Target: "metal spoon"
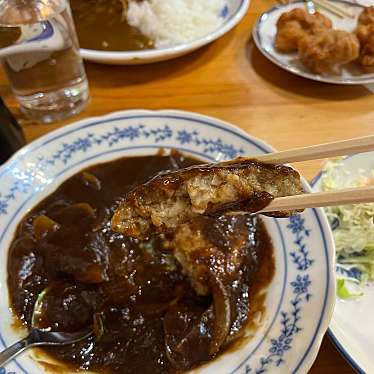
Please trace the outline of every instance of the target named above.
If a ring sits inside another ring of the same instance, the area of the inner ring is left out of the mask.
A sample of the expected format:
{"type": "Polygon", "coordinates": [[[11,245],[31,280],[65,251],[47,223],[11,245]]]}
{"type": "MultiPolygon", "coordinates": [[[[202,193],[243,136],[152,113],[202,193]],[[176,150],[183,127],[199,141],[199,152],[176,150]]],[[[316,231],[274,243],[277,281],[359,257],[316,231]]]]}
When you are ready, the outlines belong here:
{"type": "Polygon", "coordinates": [[[31,347],[40,346],[59,346],[72,344],[89,337],[93,332],[92,327],[74,333],[54,332],[47,328],[39,328],[36,326],[41,315],[44,296],[48,291],[48,287],[39,295],[34,307],[32,319],[32,327],[27,337],[17,342],[0,353],[0,367],[4,367],[9,361],[22,352],[31,347]]]}

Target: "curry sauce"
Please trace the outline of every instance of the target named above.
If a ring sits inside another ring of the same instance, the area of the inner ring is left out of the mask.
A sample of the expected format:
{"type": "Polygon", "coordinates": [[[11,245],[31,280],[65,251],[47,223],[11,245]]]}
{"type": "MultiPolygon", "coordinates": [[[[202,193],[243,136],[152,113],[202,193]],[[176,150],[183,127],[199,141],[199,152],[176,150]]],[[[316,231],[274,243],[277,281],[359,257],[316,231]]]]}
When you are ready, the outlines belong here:
{"type": "MultiPolygon", "coordinates": [[[[92,324],[99,319],[100,323],[94,324],[95,334],[82,342],[66,347],[51,348],[44,350],[71,369],[83,369],[106,373],[136,374],[178,373],[197,366],[214,358],[207,349],[212,338],[212,326],[215,316],[211,295],[203,296],[197,294],[167,245],[168,235],[154,236],[142,241],[113,232],[110,225],[111,216],[125,194],[160,171],[171,170],[196,164],[198,160],[174,154],[170,156],[152,156],[125,158],[91,167],[69,178],[25,216],[19,225],[9,251],[8,264],[8,282],[11,305],[18,318],[29,328],[34,304],[39,294],[49,286],[44,311],[44,325],[59,331],[76,331],[92,324]]],[[[221,352],[240,342],[242,334],[251,323],[255,313],[264,308],[263,290],[270,282],[274,273],[273,247],[263,223],[258,217],[242,215],[235,220],[248,231],[244,249],[246,256],[240,270],[240,277],[225,286],[232,288],[231,306],[234,310],[231,329],[233,333],[221,352]]],[[[229,251],[230,238],[235,235],[232,218],[212,217],[209,226],[204,228],[217,246],[222,245],[229,251]]]]}
{"type": "Polygon", "coordinates": [[[149,49],[154,47],[153,41],[146,37],[136,28],[129,25],[126,19],[126,0],[71,0],[70,2],[73,15],[80,44],[82,48],[97,50],[114,51],[125,51],[149,49]]]}

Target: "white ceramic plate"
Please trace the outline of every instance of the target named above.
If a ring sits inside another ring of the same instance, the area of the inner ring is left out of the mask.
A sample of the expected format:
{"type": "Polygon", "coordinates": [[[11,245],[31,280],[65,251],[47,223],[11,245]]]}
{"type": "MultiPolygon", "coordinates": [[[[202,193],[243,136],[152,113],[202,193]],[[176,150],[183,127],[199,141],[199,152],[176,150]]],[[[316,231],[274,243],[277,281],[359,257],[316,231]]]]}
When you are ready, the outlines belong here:
{"type": "Polygon", "coordinates": [[[81,54],[83,58],[90,61],[107,64],[117,64],[130,65],[151,63],[168,60],[174,58],[187,54],[208,44],[219,38],[228,32],[239,23],[246,13],[250,4],[250,0],[226,0],[226,3],[220,14],[223,19],[222,23],[218,29],[194,41],[168,48],[143,50],[139,51],[105,51],[85,49],[81,48],[81,54]]]}
{"type": "MultiPolygon", "coordinates": [[[[254,155],[273,151],[270,146],[235,127],[219,120],[193,113],[174,111],[123,111],[103,117],[87,119],[55,131],[33,142],[19,152],[0,169],[0,349],[14,342],[21,335],[11,327],[6,278],[7,251],[18,223],[28,210],[53,191],[62,181],[85,167],[124,156],[134,155],[155,154],[160,147],[165,149],[176,148],[186,153],[211,161],[223,160],[241,155],[254,155]]],[[[317,354],[331,317],[335,300],[334,261],[334,249],[330,230],[323,211],[319,209],[308,209],[303,214],[287,219],[266,218],[266,224],[275,248],[276,273],[266,296],[266,311],[261,325],[250,341],[233,352],[229,352],[196,371],[207,374],[240,373],[307,373],[317,354]]],[[[30,359],[27,352],[15,362],[11,363],[7,369],[16,373],[42,373],[43,369],[30,359]]]]}
{"type": "MultiPolygon", "coordinates": [[[[339,350],[354,368],[360,373],[374,373],[373,346],[374,348],[374,326],[373,321],[374,299],[374,284],[370,284],[364,290],[364,295],[357,300],[345,301],[338,299],[337,300],[332,320],[330,326],[329,332],[339,350]]],[[[345,159],[344,162],[346,169],[355,175],[359,169],[367,170],[368,172],[374,168],[374,152],[369,152],[355,155],[345,159]]],[[[314,179],[314,189],[320,190],[320,175],[314,179]]]]}
{"type": "MultiPolygon", "coordinates": [[[[300,62],[296,53],[283,54],[278,52],[274,47],[274,41],[276,33],[276,23],[281,14],[295,8],[305,8],[305,2],[297,0],[287,5],[277,5],[261,15],[253,30],[253,37],[256,45],[263,55],[280,67],[292,73],[312,80],[334,84],[353,85],[366,84],[374,82],[374,74],[365,74],[356,61],[344,67],[343,67],[341,75],[320,75],[312,73],[300,62]]],[[[343,1],[337,0],[338,3],[345,6],[355,14],[355,18],[351,18],[347,17],[342,19],[327,11],[319,9],[320,12],[331,19],[334,28],[351,32],[356,28],[358,15],[362,12],[363,6],[358,4],[354,4],[343,1]]]]}

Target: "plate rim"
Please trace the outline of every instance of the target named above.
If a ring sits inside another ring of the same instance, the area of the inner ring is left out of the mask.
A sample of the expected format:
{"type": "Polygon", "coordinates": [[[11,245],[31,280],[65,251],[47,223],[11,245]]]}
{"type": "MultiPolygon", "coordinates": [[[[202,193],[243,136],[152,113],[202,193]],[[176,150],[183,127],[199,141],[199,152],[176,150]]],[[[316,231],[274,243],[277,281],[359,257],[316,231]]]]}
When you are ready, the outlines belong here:
{"type": "MultiPolygon", "coordinates": [[[[343,357],[352,368],[359,374],[366,374],[365,370],[361,366],[358,362],[358,360],[354,358],[352,354],[350,354],[343,344],[339,339],[334,332],[334,329],[333,314],[327,332],[327,334],[331,339],[334,345],[337,350],[343,357]]],[[[319,182],[322,176],[322,168],[313,178],[310,182],[312,189],[315,189],[315,185],[319,182]]],[[[354,155],[343,157],[346,159],[356,156],[354,155]]],[[[337,295],[335,295],[335,299],[337,299],[337,295]]]]}
{"type": "MultiPolygon", "coordinates": [[[[91,126],[101,122],[110,120],[115,121],[125,117],[130,118],[139,116],[148,117],[166,117],[173,118],[177,117],[191,120],[206,121],[207,124],[233,134],[240,137],[266,152],[274,148],[266,142],[250,134],[229,122],[210,116],[194,112],[173,109],[155,110],[134,109],[132,110],[122,110],[106,114],[106,115],[90,117],[77,121],[71,123],[44,135],[36,139],[18,151],[5,163],[0,168],[0,177],[4,173],[12,168],[13,163],[21,161],[25,155],[38,149],[56,138],[69,134],[75,130],[91,126]]],[[[332,254],[330,251],[334,246],[329,224],[322,208],[316,208],[313,212],[320,227],[320,234],[325,242],[326,254],[325,258],[327,269],[327,276],[325,296],[325,301],[315,332],[310,341],[305,347],[305,351],[300,356],[299,362],[296,362],[296,371],[301,369],[307,372],[313,364],[319,351],[322,341],[332,317],[335,303],[335,292],[334,272],[329,265],[334,263],[335,257],[335,250],[332,254]]],[[[303,178],[308,189],[311,188],[308,182],[303,178]]]]}
{"type": "MultiPolygon", "coordinates": [[[[264,49],[262,45],[261,38],[260,27],[262,22],[262,18],[275,11],[286,7],[290,5],[304,4],[306,2],[303,0],[293,0],[292,2],[285,4],[279,4],[272,7],[266,11],[261,14],[256,21],[253,27],[252,32],[252,37],[258,50],[262,53],[261,54],[273,63],[284,70],[290,73],[304,78],[322,83],[326,83],[338,85],[361,85],[374,83],[374,73],[370,74],[370,77],[359,81],[350,79],[344,80],[336,80],[327,76],[320,75],[312,73],[304,72],[290,65],[288,65],[280,61],[271,54],[264,49]]],[[[360,8],[366,8],[363,5],[344,0],[333,0],[331,1],[342,3],[360,8]]]]}
{"type": "Polygon", "coordinates": [[[190,42],[185,43],[175,46],[157,49],[151,49],[136,51],[105,51],[92,49],[80,48],[80,53],[83,58],[90,61],[100,61],[102,62],[109,61],[113,63],[121,63],[138,61],[143,62],[150,60],[163,58],[163,59],[175,57],[191,52],[204,46],[220,38],[232,29],[243,19],[249,8],[250,0],[240,0],[240,3],[236,12],[225,22],[216,29],[208,34],[190,42]]]}
{"type": "Polygon", "coordinates": [[[263,140],[253,135],[249,135],[246,131],[235,125],[222,119],[197,112],[174,109],[125,109],[121,110],[115,111],[102,115],[88,117],[75,121],[69,123],[51,131],[33,140],[25,145],[17,151],[4,163],[0,167],[0,176],[18,159],[23,157],[27,153],[35,150],[41,146],[47,141],[53,141],[53,139],[65,133],[67,134],[73,131],[76,127],[81,126],[83,127],[91,125],[98,121],[113,120],[113,121],[118,120],[118,116],[125,116],[127,117],[140,115],[154,117],[158,115],[163,116],[175,117],[176,116],[185,116],[191,118],[199,117],[201,119],[211,123],[220,128],[226,130],[248,140],[248,138],[259,144],[263,151],[268,153],[268,149],[271,149],[275,151],[275,148],[263,140]]]}
{"type": "Polygon", "coordinates": [[[329,327],[327,333],[327,334],[331,339],[334,345],[337,350],[343,357],[352,368],[359,374],[366,374],[366,373],[363,369],[358,363],[348,352],[340,342],[339,340],[334,333],[332,327],[329,327]]]}

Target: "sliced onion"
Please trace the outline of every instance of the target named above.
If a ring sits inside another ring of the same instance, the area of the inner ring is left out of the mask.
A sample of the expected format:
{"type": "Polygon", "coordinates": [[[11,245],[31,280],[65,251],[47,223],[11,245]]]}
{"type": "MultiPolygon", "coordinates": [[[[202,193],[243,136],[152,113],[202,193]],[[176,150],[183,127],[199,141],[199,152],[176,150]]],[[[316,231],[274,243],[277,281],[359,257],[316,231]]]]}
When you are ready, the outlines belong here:
{"type": "Polygon", "coordinates": [[[103,315],[100,313],[95,313],[93,316],[93,328],[94,334],[96,338],[96,341],[99,341],[103,336],[105,331],[103,319],[103,315]]]}
{"type": "Polygon", "coordinates": [[[60,225],[47,216],[45,215],[40,215],[33,220],[33,226],[34,234],[37,240],[39,240],[43,238],[50,233],[57,231],[60,227],[60,225]]]}
{"type": "Polygon", "coordinates": [[[211,273],[209,278],[211,282],[213,297],[214,315],[215,313],[213,334],[211,342],[209,351],[210,355],[215,355],[219,350],[224,343],[230,331],[231,325],[231,316],[230,299],[230,295],[228,291],[225,287],[222,281],[218,278],[216,274],[211,273]]]}
{"type": "Polygon", "coordinates": [[[209,360],[209,346],[212,334],[209,322],[213,320],[213,306],[204,311],[204,308],[188,305],[190,306],[176,306],[170,309],[163,319],[164,327],[166,354],[171,364],[175,369],[185,371],[196,365],[197,363],[209,360]]]}
{"type": "Polygon", "coordinates": [[[102,190],[101,189],[101,183],[99,179],[94,175],[93,174],[86,171],[85,170],[82,174],[82,177],[85,184],[90,187],[98,191],[102,190]]]}

